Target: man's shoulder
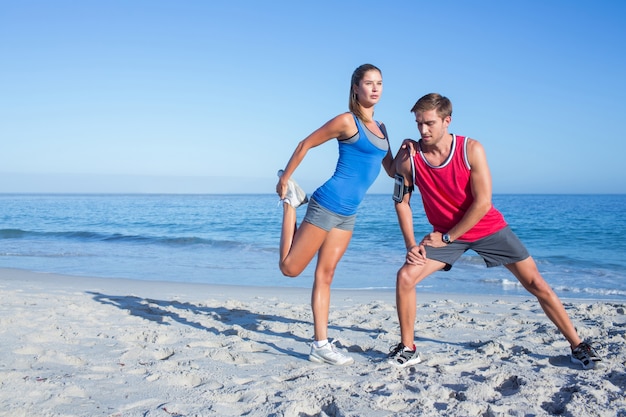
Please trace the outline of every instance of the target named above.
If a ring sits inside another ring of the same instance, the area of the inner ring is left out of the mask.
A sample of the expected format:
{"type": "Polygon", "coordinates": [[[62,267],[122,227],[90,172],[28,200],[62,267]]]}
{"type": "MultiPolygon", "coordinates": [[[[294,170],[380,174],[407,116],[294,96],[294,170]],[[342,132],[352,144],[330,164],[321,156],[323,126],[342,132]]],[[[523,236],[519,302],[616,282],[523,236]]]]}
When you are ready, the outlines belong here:
{"type": "Polygon", "coordinates": [[[402,175],[410,177],[411,175],[411,157],[409,148],[401,148],[396,156],[395,161],[398,173],[402,174],[402,175]]]}
{"type": "Polygon", "coordinates": [[[465,146],[468,150],[469,151],[474,148],[482,148],[482,146],[479,140],[472,138],[468,136],[458,135],[454,134],[456,135],[454,135],[458,144],[464,144],[465,146]]]}
{"type": "Polygon", "coordinates": [[[467,141],[467,143],[479,142],[477,139],[467,136],[455,134],[453,134],[457,141],[467,141]]]}

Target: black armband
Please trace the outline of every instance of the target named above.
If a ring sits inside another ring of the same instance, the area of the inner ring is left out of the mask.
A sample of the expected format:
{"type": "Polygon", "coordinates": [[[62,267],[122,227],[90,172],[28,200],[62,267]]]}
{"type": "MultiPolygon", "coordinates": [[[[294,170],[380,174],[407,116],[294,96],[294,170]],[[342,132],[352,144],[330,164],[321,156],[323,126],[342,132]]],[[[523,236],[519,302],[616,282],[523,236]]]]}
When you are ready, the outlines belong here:
{"type": "Polygon", "coordinates": [[[394,179],[394,188],[392,197],[395,202],[402,202],[404,195],[413,192],[415,186],[406,186],[404,183],[404,177],[399,174],[395,174],[394,179]]]}

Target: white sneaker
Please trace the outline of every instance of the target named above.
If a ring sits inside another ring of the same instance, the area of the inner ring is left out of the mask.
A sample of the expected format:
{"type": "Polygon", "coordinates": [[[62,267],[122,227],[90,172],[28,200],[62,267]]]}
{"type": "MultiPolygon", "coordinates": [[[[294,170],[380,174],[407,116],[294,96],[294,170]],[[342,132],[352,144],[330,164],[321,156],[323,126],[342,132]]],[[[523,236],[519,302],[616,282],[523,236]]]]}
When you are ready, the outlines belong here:
{"type": "MultiPolygon", "coordinates": [[[[308,202],[308,197],[304,191],[291,177],[288,181],[288,189],[284,199],[282,201],[287,203],[296,208],[308,202]]],[[[284,171],[282,169],[277,172],[278,177],[282,176],[284,171]]]]}
{"type": "Polygon", "coordinates": [[[311,352],[309,356],[309,360],[313,362],[322,363],[327,363],[333,365],[349,365],[355,362],[353,358],[345,354],[339,350],[334,345],[336,341],[328,343],[320,348],[316,348],[314,344],[311,344],[311,352]]]}

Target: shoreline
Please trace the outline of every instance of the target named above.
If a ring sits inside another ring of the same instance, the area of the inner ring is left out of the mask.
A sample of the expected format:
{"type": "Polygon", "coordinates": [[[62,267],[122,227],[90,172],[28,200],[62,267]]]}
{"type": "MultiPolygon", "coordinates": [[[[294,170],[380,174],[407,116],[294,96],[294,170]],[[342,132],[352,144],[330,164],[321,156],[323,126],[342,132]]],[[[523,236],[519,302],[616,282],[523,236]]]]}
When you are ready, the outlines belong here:
{"type": "MultiPolygon", "coordinates": [[[[252,289],[262,294],[269,292],[292,292],[297,293],[304,292],[310,295],[311,286],[275,286],[244,284],[224,284],[163,280],[153,280],[141,278],[91,276],[87,275],[76,275],[54,272],[45,272],[16,268],[0,267],[0,280],[14,281],[12,280],[37,281],[46,277],[51,277],[61,284],[83,286],[87,284],[107,287],[113,282],[118,282],[125,288],[144,290],[151,285],[166,288],[188,287],[204,293],[211,288],[219,288],[226,294],[235,294],[244,295],[248,293],[247,289],[252,289]]],[[[516,294],[505,294],[466,292],[440,291],[421,288],[417,287],[418,298],[423,297],[428,300],[440,297],[469,300],[477,298],[521,300],[535,300],[534,296],[526,291],[516,294]]],[[[395,303],[395,287],[339,288],[333,287],[331,293],[362,294],[364,298],[374,297],[375,293],[388,300],[395,303]]],[[[568,295],[561,292],[556,292],[563,303],[592,303],[596,302],[615,303],[626,303],[623,298],[612,298],[608,295],[600,297],[568,295]]],[[[288,282],[299,278],[284,278],[288,282]]]]}
{"type": "Polygon", "coordinates": [[[613,416],[626,414],[626,350],[626,303],[594,300],[563,300],[582,338],[596,342],[605,363],[603,368],[584,371],[569,361],[569,347],[532,297],[447,294],[418,292],[418,320],[415,330],[423,363],[404,369],[396,369],[383,361],[390,346],[399,340],[394,291],[333,289],[328,335],[355,358],[355,365],[341,368],[311,363],[307,359],[313,328],[309,305],[310,288],[253,287],[69,276],[0,268],[0,338],[4,353],[0,373],[0,415],[21,416],[264,416],[339,415],[343,416],[466,415],[572,415],[613,416]]]}

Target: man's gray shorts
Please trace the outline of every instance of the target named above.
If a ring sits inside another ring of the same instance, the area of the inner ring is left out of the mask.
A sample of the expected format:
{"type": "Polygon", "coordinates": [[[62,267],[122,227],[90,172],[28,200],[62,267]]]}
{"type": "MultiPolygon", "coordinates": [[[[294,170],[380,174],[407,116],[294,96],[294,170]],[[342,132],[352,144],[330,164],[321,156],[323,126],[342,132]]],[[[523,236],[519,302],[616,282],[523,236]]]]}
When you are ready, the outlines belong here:
{"type": "Polygon", "coordinates": [[[450,270],[453,264],[468,250],[472,250],[482,257],[488,267],[492,267],[501,265],[505,265],[521,261],[529,257],[529,253],[524,245],[510,228],[508,226],[495,233],[486,237],[473,242],[454,241],[444,247],[434,247],[426,246],[427,258],[436,260],[445,263],[444,271],[450,270]]]}
{"type": "Polygon", "coordinates": [[[337,214],[323,207],[311,197],[308,204],[307,211],[303,220],[307,222],[323,229],[329,231],[333,228],[349,231],[353,231],[356,219],[356,214],[347,216],[337,214]]]}

